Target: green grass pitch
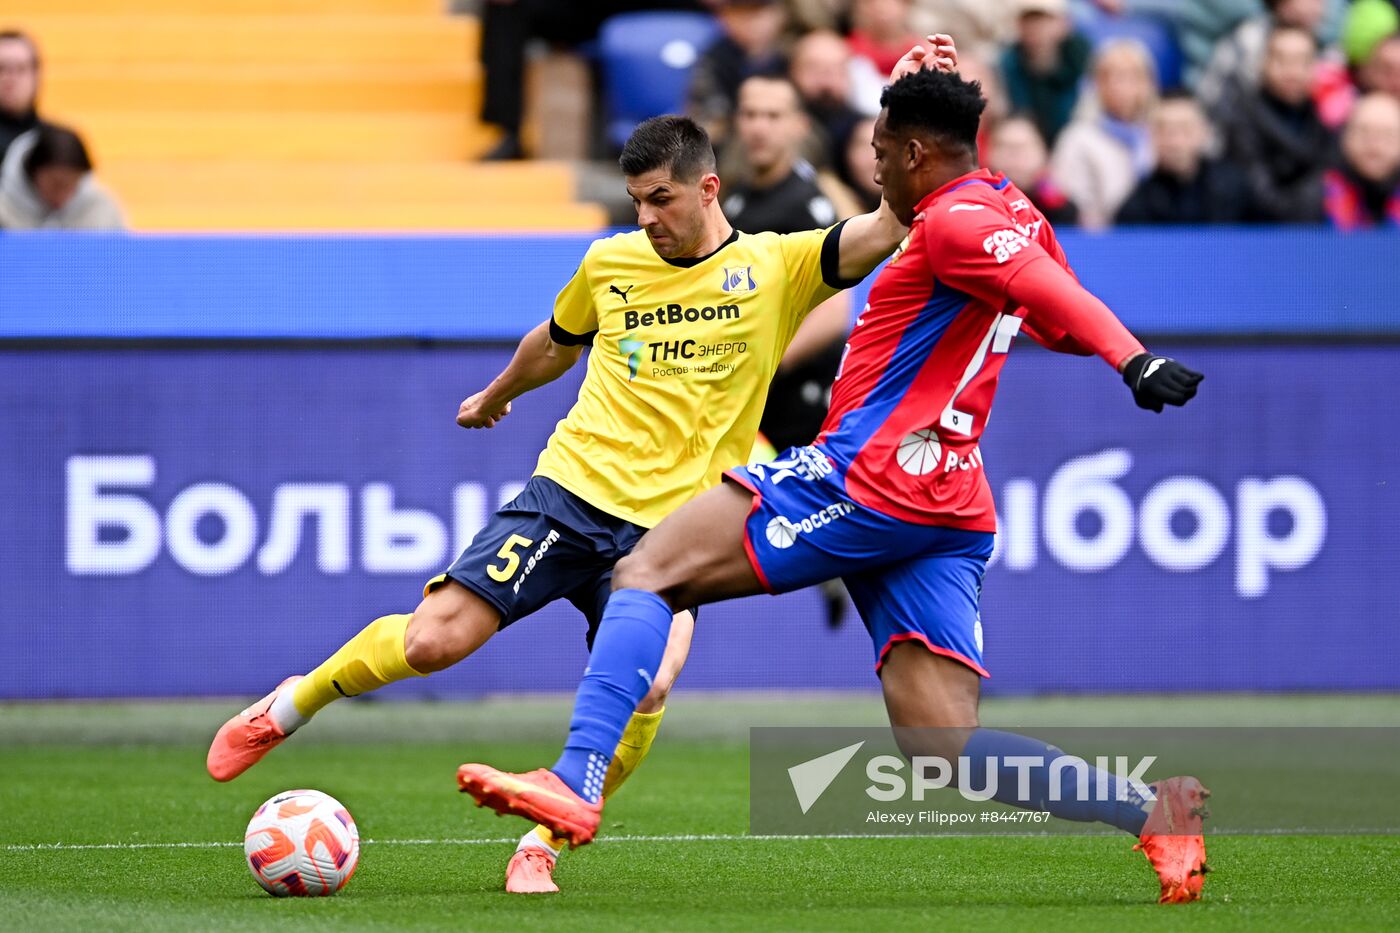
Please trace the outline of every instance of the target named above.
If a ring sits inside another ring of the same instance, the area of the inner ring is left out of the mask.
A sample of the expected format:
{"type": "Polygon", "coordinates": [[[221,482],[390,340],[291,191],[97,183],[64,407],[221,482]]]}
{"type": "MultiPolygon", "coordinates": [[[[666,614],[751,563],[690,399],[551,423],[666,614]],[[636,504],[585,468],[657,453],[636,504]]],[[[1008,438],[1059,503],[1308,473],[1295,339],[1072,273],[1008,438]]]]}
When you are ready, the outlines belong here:
{"type": "MultiPolygon", "coordinates": [[[[238,703],[11,705],[0,708],[0,925],[13,930],[769,930],[1015,929],[1070,930],[1400,929],[1400,838],[1376,836],[1218,836],[1208,842],[1214,871],[1200,904],[1156,906],[1153,874],[1126,836],[860,839],[747,838],[747,753],[744,729],[749,724],[871,724],[883,721],[878,699],[802,697],[717,698],[693,694],[675,697],[652,756],[607,810],[602,841],[564,856],[557,874],[562,895],[522,898],[502,893],[503,867],[525,823],[479,811],[454,790],[453,769],[464,759],[524,768],[551,762],[568,711],[560,699],[497,700],[473,704],[341,703],[243,778],[218,786],[203,773],[205,740],[238,703]],[[343,893],[328,899],[272,899],[256,887],[242,859],[241,832],[256,805],[277,791],[303,786],[324,789],[348,805],[366,839],[357,875],[343,893]]],[[[1117,698],[987,702],[987,724],[1035,725],[1197,721],[1248,724],[1398,724],[1400,698],[1388,697],[1238,698],[1117,698]]]]}

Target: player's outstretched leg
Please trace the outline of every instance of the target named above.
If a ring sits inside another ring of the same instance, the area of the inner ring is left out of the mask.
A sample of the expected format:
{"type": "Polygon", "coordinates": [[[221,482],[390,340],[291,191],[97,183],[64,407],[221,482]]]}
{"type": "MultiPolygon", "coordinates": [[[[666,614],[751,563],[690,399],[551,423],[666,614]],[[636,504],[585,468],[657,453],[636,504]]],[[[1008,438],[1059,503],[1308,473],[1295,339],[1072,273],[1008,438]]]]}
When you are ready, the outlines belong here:
{"type": "MultiPolygon", "coordinates": [[[[693,632],[694,618],[688,611],[675,615],[661,668],[652,689],[639,705],[629,721],[618,744],[604,781],[603,797],[610,800],[649,753],[665,711],[665,702],[686,660],[693,632]]],[[[559,890],[553,879],[553,872],[559,856],[567,844],[567,839],[557,836],[542,824],[536,824],[521,840],[507,867],[506,874],[506,892],[511,893],[553,893],[559,890]]]]}
{"type": "Polygon", "coordinates": [[[882,685],[892,725],[905,755],[935,755],[951,762],[966,758],[966,773],[957,773],[958,786],[984,792],[994,787],[991,799],[1011,806],[1047,812],[1065,820],[1106,823],[1139,837],[1138,845],[1159,875],[1162,903],[1199,899],[1206,870],[1202,820],[1205,815],[1204,801],[1209,794],[1194,777],[1173,777],[1151,785],[1155,804],[1132,783],[1097,767],[1052,767],[1050,763],[1069,757],[1063,750],[1031,737],[978,727],[979,674],[958,661],[934,654],[915,640],[892,645],[881,668],[882,685]],[[1029,797],[1020,796],[1021,773],[1027,772],[1029,797]],[[1087,783],[1080,787],[1081,771],[1087,772],[1087,783]],[[1026,770],[1026,761],[1043,762],[1026,770]]]}
{"type": "Polygon", "coordinates": [[[592,841],[601,817],[603,784],[615,750],[630,716],[654,683],[665,651],[673,615],[678,609],[763,591],[744,549],[744,524],[752,502],[751,494],[726,482],[691,500],[646,534],[633,552],[618,563],[614,573],[614,590],[599,628],[588,669],[580,685],[564,753],[553,767],[521,775],[505,773],[484,764],[465,764],[458,771],[459,789],[498,812],[526,816],[568,839],[572,847],[592,841]]]}
{"type": "Polygon", "coordinates": [[[497,630],[500,616],[495,609],[460,584],[449,583],[431,588],[413,614],[388,615],[375,620],[305,677],[289,677],[263,699],[234,716],[217,731],[205,761],[210,775],[218,781],[230,781],[251,767],[331,701],[372,691],[392,682],[440,670],[471,654],[497,630]]]}

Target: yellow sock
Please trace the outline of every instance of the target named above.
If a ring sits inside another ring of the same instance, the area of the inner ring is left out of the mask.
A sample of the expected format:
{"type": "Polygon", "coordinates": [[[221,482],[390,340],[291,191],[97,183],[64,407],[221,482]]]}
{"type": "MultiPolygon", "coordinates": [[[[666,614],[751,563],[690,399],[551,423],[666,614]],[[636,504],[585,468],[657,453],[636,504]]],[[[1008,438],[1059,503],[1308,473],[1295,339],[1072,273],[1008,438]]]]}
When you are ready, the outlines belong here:
{"type": "MultiPolygon", "coordinates": [[[[654,713],[634,712],[627,725],[616,749],[604,781],[603,794],[605,798],[612,796],[635,770],[647,756],[653,743],[665,710],[664,707],[654,713]]],[[[556,836],[544,826],[538,824],[534,831],[541,840],[557,853],[562,850],[566,843],[564,839],[556,836]]]]}
{"type": "Polygon", "coordinates": [[[549,847],[556,855],[562,851],[567,843],[567,840],[562,837],[557,837],[545,826],[538,824],[534,827],[533,832],[538,839],[545,845],[549,847]]]}
{"type": "Polygon", "coordinates": [[[664,711],[664,707],[654,713],[634,712],[621,737],[605,777],[603,788],[603,797],[611,797],[636,769],[648,754],[656,736],[664,711]]]}
{"type": "Polygon", "coordinates": [[[295,684],[292,700],[298,712],[309,717],[336,699],[362,694],[396,681],[423,675],[408,664],[405,653],[405,634],[411,616],[407,614],[383,616],[368,625],[324,662],[295,684]]]}

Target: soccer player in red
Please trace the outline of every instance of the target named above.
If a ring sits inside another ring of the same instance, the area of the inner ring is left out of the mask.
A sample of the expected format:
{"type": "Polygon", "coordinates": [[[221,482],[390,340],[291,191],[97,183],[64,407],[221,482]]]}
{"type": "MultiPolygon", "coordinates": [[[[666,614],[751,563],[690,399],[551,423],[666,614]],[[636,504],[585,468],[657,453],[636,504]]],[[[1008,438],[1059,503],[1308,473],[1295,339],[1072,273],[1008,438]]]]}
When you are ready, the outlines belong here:
{"type": "Polygon", "coordinates": [[[841,575],[870,633],[890,719],[905,754],[933,754],[959,763],[956,781],[964,788],[998,787],[992,799],[1074,820],[1103,822],[1133,833],[1158,875],[1163,903],[1199,898],[1206,865],[1201,825],[1207,793],[1194,777],[1174,777],[1146,786],[1094,768],[1076,793],[1074,770],[1050,766],[1065,753],[1033,738],[978,727],[983,634],[978,609],[983,572],[992,550],[997,518],[979,447],[1002,365],[1019,332],[1056,351],[1099,357],[1123,376],[1139,406],[1155,411],[1191,400],[1202,377],[1174,360],[1150,354],[1099,300],[1077,284],[1049,224],[1026,197],[1003,177],[977,167],[975,141],[984,101],[977,83],[917,68],[886,89],[873,140],[884,197],[911,234],[879,276],[852,333],[821,434],[812,446],[789,449],[775,461],[729,470],[725,481],[665,517],[616,568],[609,601],[578,696],[564,753],[553,767],[518,776],[473,763],[459,768],[459,785],[485,806],[534,818],[581,845],[592,838],[599,824],[601,780],[621,731],[661,661],[674,609],[763,592],[787,592],[841,575]],[[1016,764],[1034,760],[1026,797],[1021,795],[1016,764]]]}

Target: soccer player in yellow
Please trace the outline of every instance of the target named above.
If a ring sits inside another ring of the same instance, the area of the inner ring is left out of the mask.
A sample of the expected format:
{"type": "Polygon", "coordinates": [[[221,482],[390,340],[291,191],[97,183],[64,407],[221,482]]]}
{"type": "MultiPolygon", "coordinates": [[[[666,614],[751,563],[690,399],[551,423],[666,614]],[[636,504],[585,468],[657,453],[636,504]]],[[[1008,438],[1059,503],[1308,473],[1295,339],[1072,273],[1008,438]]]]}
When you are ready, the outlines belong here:
{"type": "MultiPolygon", "coordinates": [[[[332,701],[447,668],[473,653],[502,628],[563,597],[587,617],[589,646],[609,595],[612,568],[660,518],[720,480],[722,469],[744,460],[755,438],[768,386],[785,349],[810,309],[860,280],[897,246],[907,232],[886,206],[825,229],[788,235],[737,233],[722,214],[713,150],[704,131],[687,118],[667,116],[641,123],[625,146],[619,161],[642,229],[594,241],[557,299],[551,319],[526,334],[508,367],[484,389],[461,403],[456,422],[465,428],[492,428],[510,413],[512,400],[563,375],[592,346],[577,402],[552,435],[525,490],[498,511],[448,571],[428,582],[415,612],[377,618],[313,671],[286,679],[264,698],[228,721],[215,736],[206,761],[211,776],[224,782],[240,775],[332,701]]],[[[597,778],[610,796],[646,756],[664,710],[664,702],[689,649],[694,613],[680,612],[673,621],[664,661],[621,738],[611,767],[597,778]]],[[[556,892],[551,873],[564,843],[539,826],[523,838],[507,869],[507,890],[522,893],[556,892]]],[[[948,37],[933,37],[932,54],[917,46],[901,65],[954,67],[956,53],[948,37]]]]}

